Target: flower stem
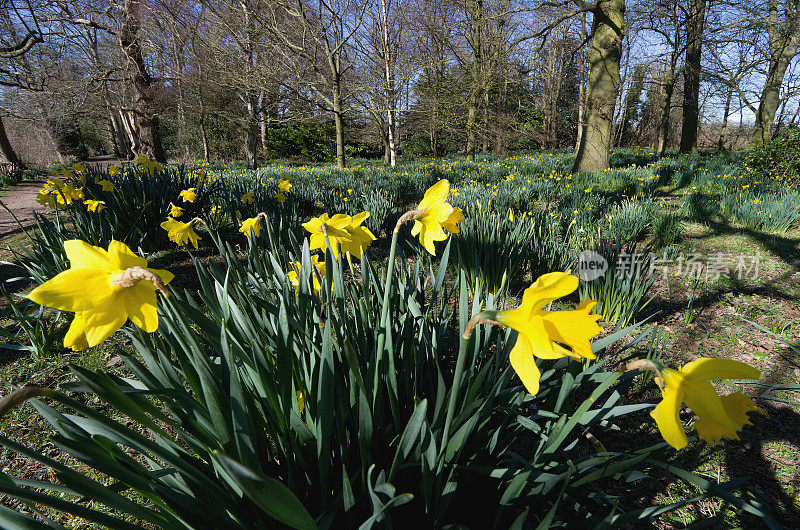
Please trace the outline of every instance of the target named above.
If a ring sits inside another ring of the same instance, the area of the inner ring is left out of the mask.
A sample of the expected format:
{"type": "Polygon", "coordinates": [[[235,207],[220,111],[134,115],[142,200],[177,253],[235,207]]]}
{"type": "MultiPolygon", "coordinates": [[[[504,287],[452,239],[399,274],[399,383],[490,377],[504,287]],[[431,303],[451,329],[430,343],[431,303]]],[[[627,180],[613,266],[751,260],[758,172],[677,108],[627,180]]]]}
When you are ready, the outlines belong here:
{"type": "Polygon", "coordinates": [[[459,350],[454,373],[443,432],[440,450],[440,459],[438,468],[441,470],[444,464],[445,455],[450,436],[450,429],[455,410],[456,403],[458,398],[461,381],[463,375],[466,358],[466,353],[469,340],[462,337],[459,346],[459,350]]]}
{"type": "Polygon", "coordinates": [[[393,233],[391,243],[384,286],[383,300],[381,308],[381,315],[379,323],[376,352],[378,359],[375,364],[373,382],[373,402],[377,397],[377,393],[379,374],[379,360],[383,353],[386,339],[386,327],[388,318],[389,310],[390,291],[393,277],[397,243],[401,223],[398,222],[393,233]]]}

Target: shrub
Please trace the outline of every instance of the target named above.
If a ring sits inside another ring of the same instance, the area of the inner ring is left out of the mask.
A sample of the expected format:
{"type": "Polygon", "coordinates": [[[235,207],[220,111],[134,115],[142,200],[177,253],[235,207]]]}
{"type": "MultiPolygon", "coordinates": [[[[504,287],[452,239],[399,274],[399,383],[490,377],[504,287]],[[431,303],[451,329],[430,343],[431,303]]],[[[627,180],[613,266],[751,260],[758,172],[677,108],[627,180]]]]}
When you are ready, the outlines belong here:
{"type": "Polygon", "coordinates": [[[757,175],[775,178],[800,178],[800,130],[796,127],[791,127],[784,130],[778,137],[774,138],[760,146],[750,149],[745,157],[746,162],[757,175]]]}

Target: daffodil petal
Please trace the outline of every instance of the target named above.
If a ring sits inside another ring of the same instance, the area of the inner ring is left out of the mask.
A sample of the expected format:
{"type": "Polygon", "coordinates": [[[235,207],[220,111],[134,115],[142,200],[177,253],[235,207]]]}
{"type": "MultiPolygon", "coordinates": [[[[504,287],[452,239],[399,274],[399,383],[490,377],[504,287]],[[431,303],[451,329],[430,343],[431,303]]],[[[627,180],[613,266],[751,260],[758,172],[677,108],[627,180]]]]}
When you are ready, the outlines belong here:
{"type": "Polygon", "coordinates": [[[147,268],[147,261],[143,258],[133,253],[126,244],[116,240],[112,240],[109,244],[108,251],[112,264],[118,269],[124,270],[133,267],[137,267],[147,268]]]}
{"type": "Polygon", "coordinates": [[[449,194],[450,185],[448,179],[442,179],[426,190],[424,197],[418,206],[418,209],[424,209],[429,207],[429,206],[438,202],[442,202],[446,200],[449,194]]]}
{"type": "Polygon", "coordinates": [[[124,306],[124,300],[119,296],[114,296],[106,302],[90,311],[84,312],[85,322],[85,332],[88,345],[92,347],[103,341],[124,325],[127,319],[127,315],[124,306]]]}
{"type": "MultiPolygon", "coordinates": [[[[147,268],[149,271],[158,276],[165,285],[170,283],[174,278],[174,274],[166,270],[160,269],[147,268]]],[[[149,282],[139,282],[145,285],[153,286],[149,282]]]]}
{"type": "Polygon", "coordinates": [[[530,287],[525,290],[523,297],[523,306],[531,306],[531,311],[538,311],[554,300],[570,294],[577,289],[579,283],[577,277],[571,275],[563,272],[552,272],[540,276],[530,287]]]}
{"type": "Polygon", "coordinates": [[[84,334],[85,321],[82,313],[76,313],[63,341],[64,346],[77,352],[82,351],[88,348],[88,344],[85,333],[84,334]]]}
{"type": "Polygon", "coordinates": [[[72,269],[84,268],[91,269],[100,269],[109,272],[112,270],[112,264],[108,253],[105,249],[92,245],[81,240],[69,240],[64,242],[64,250],[72,269]]]}
{"type": "Polygon", "coordinates": [[[41,305],[58,309],[63,311],[78,312],[88,310],[102,303],[112,296],[114,289],[108,280],[108,274],[105,270],[77,268],[64,271],[33,290],[26,297],[41,305]]]}
{"type": "Polygon", "coordinates": [[[536,364],[531,345],[527,337],[521,333],[517,334],[516,342],[509,355],[510,364],[517,374],[528,392],[534,396],[538,393],[540,380],[540,372],[536,364]]]}
{"type": "Polygon", "coordinates": [[[667,443],[677,450],[683,449],[688,444],[688,440],[680,420],[679,414],[682,401],[682,393],[678,389],[667,386],[664,391],[662,400],[650,413],[651,417],[655,420],[662,436],[667,443]]]}
{"type": "Polygon", "coordinates": [[[712,385],[706,381],[690,381],[688,380],[683,384],[684,394],[683,400],[690,409],[699,417],[708,417],[719,423],[734,428],[738,427],[729,417],[724,407],[720,397],[712,385]]]}
{"type": "Polygon", "coordinates": [[[158,319],[156,307],[156,295],[154,291],[145,287],[146,284],[140,283],[135,286],[126,290],[124,299],[125,311],[132,322],[141,329],[149,333],[156,331],[158,324],[158,319]]]}
{"type": "Polygon", "coordinates": [[[702,381],[728,379],[759,379],[761,374],[759,370],[745,363],[729,359],[701,358],[690,362],[681,367],[680,371],[686,374],[687,379],[691,381],[702,381]]]}
{"type": "Polygon", "coordinates": [[[699,417],[695,423],[694,427],[698,434],[699,438],[710,444],[715,444],[723,438],[738,440],[739,436],[732,427],[720,424],[708,417],[699,417]]]}
{"type": "Polygon", "coordinates": [[[545,329],[552,339],[570,347],[575,355],[593,360],[596,356],[592,351],[590,342],[593,337],[602,332],[602,328],[596,323],[602,316],[589,314],[584,308],[571,311],[558,311],[548,312],[542,316],[545,329]]]}

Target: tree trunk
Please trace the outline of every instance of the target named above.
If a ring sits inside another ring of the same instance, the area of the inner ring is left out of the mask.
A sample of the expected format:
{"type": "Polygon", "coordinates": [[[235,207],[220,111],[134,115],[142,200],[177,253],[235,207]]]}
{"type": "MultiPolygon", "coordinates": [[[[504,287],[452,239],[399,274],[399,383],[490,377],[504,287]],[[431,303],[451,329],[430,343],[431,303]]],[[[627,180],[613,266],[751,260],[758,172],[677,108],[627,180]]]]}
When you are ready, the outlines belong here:
{"type": "Polygon", "coordinates": [[[728,87],[728,92],[727,92],[723,115],[723,121],[721,127],[720,135],[718,141],[718,150],[722,151],[726,149],[725,147],[726,133],[728,124],[728,120],[733,93],[733,87],[732,85],[728,87]]]}
{"type": "Polygon", "coordinates": [[[258,165],[258,144],[259,140],[258,123],[258,110],[257,97],[253,91],[249,89],[245,91],[247,117],[246,138],[246,152],[249,169],[257,169],[258,165]]]}
{"type": "Polygon", "coordinates": [[[12,146],[8,138],[2,117],[0,117],[0,153],[16,168],[23,169],[26,167],[19,158],[12,146]]]}
{"type": "Polygon", "coordinates": [[[672,97],[673,95],[676,76],[675,63],[671,62],[668,70],[665,76],[662,88],[662,93],[663,101],[660,121],[658,129],[657,150],[658,157],[663,157],[668,146],[669,130],[672,97]]]}
{"type": "Polygon", "coordinates": [[[691,0],[687,23],[687,42],[684,75],[683,120],[680,147],[680,153],[688,153],[697,152],[697,140],[699,121],[699,98],[701,59],[701,51],[703,38],[705,18],[706,0],[691,0]]]}
{"type": "MultiPolygon", "coordinates": [[[[579,93],[577,117],[577,131],[575,149],[577,151],[580,145],[582,135],[585,124],[585,106],[586,92],[585,87],[586,83],[587,59],[586,46],[582,45],[579,56],[580,60],[579,75],[579,93]]],[[[582,44],[587,38],[586,27],[586,14],[582,12],[580,16],[581,22],[581,40],[582,44]]]]}
{"type": "Polygon", "coordinates": [[[771,140],[772,136],[772,131],[776,113],[780,102],[780,91],[784,76],[790,62],[794,54],[786,54],[771,60],[769,69],[763,90],[755,122],[755,129],[750,144],[752,146],[759,146],[771,140]]]}
{"type": "Polygon", "coordinates": [[[132,113],[129,111],[119,110],[119,117],[128,138],[131,157],[140,151],[140,139],[133,120],[132,113]]]}
{"type": "Polygon", "coordinates": [[[132,78],[134,94],[133,123],[139,142],[135,154],[142,154],[159,163],[166,163],[159,128],[159,119],[155,112],[153,93],[153,81],[147,69],[142,53],[138,38],[141,5],[138,0],[124,0],[122,15],[123,22],[119,34],[119,43],[123,50],[132,78]]]}
{"type": "Polygon", "coordinates": [[[379,0],[381,10],[382,42],[382,47],[384,63],[385,99],[387,118],[387,138],[386,163],[394,168],[396,164],[396,130],[395,95],[396,91],[394,55],[392,53],[388,27],[389,21],[387,0],[379,0]]]}
{"type": "Polygon", "coordinates": [[[346,168],[346,163],[344,145],[343,116],[343,107],[341,97],[341,77],[337,76],[334,80],[332,88],[333,90],[333,112],[336,134],[336,162],[337,168],[342,169],[346,168]]]}
{"type": "MultiPolygon", "coordinates": [[[[206,163],[210,163],[210,151],[207,133],[205,125],[206,114],[205,109],[205,103],[203,90],[203,86],[205,79],[203,69],[203,64],[202,60],[198,58],[197,63],[199,83],[198,84],[199,121],[199,125],[203,150],[203,156],[206,163]]],[[[197,51],[195,47],[195,41],[192,42],[192,47],[195,57],[197,57],[197,51]]]]}
{"type": "Polygon", "coordinates": [[[609,168],[609,151],[612,138],[612,126],[614,110],[620,83],[620,59],[621,61],[625,4],[625,0],[607,0],[599,2],[594,12],[593,36],[589,53],[590,68],[587,87],[586,125],[583,132],[572,171],[601,170],[609,168]]]}
{"type": "Polygon", "coordinates": [[[269,138],[270,118],[266,103],[266,91],[262,89],[259,94],[258,105],[259,111],[260,133],[262,148],[266,153],[269,145],[269,138]]]}

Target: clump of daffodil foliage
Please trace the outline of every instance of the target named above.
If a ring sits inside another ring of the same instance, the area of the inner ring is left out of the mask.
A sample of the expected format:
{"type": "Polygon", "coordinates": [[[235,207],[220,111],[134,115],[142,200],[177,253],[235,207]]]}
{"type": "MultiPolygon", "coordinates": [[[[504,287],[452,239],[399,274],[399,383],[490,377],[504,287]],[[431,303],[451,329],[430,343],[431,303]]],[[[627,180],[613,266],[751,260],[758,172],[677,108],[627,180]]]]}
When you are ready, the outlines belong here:
{"type": "MultiPolygon", "coordinates": [[[[455,190],[448,179],[423,171],[412,178],[429,186],[392,215],[371,225],[370,198],[355,183],[337,199],[311,197],[305,176],[279,174],[251,188],[215,181],[210,168],[172,170],[142,161],[102,175],[116,190],[106,192],[85,166],[84,193],[107,203],[102,212],[80,208],[84,221],[125,207],[112,194],[159,185],[170,192],[160,200],[155,233],[175,248],[207,246],[215,259],[206,263],[193,256],[199,290],[172,289],[181,280],[166,270],[148,268],[148,258],[118,239],[115,225],[93,238],[65,237],[50,267],[42,267],[28,300],[73,315],[63,346],[78,351],[97,345],[121,328],[133,349],[121,353],[128,376],[70,366],[74,379],[55,388],[28,385],[0,398],[0,416],[27,401],[53,428],[52,444],[80,464],[74,467],[25,445],[25,440],[0,432],[0,445],[49,469],[54,481],[34,481],[0,472],[0,494],[17,500],[20,511],[0,508],[0,526],[40,528],[48,512],[61,512],[95,525],[113,528],[500,528],[636,526],[689,503],[715,497],[775,525],[765,508],[736,494],[738,483],[706,485],[694,498],[659,507],[640,500],[663,489],[654,471],[705,484],[703,479],[664,461],[686,446],[736,438],[759,407],[740,391],[721,396],[709,381],[760,378],[756,368],[726,359],[699,358],[675,370],[658,361],[659,327],[600,325],[593,299],[572,299],[580,281],[566,270],[539,270],[555,257],[524,247],[528,258],[495,266],[523,268],[490,278],[453,250],[472,209],[457,206],[473,184],[455,190]],[[628,391],[648,370],[657,374],[651,381],[656,403],[627,400],[628,391]],[[679,414],[683,402],[698,416],[690,436],[679,414]],[[308,209],[333,202],[355,206],[308,214],[308,209]],[[517,292],[500,276],[526,282],[517,292]],[[627,434],[638,427],[636,442],[627,434]]],[[[554,216],[546,218],[562,242],[584,236],[570,233],[580,213],[554,216]]],[[[494,167],[495,187],[525,176],[494,167]]],[[[576,185],[552,164],[553,186],[576,185]]],[[[503,223],[529,223],[534,215],[505,213],[503,223]]],[[[381,192],[408,193],[387,179],[381,192]]],[[[502,201],[525,199],[509,187],[502,201]]],[[[42,228],[56,239],[68,229],[42,228]]],[[[51,194],[67,185],[53,184],[51,194]]]]}

